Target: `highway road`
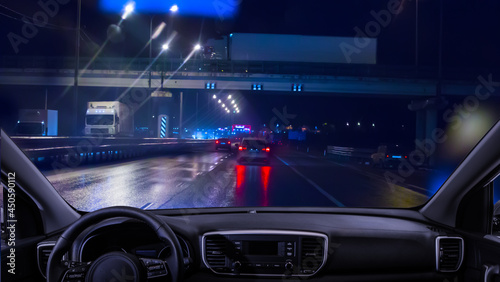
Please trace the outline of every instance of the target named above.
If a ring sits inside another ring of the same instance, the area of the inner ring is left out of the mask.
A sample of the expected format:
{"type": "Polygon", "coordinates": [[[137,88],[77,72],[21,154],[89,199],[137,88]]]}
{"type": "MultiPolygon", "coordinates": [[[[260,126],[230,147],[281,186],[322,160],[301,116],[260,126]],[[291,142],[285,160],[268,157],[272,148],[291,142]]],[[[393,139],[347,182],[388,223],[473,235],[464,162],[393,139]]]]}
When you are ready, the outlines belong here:
{"type": "MultiPolygon", "coordinates": [[[[171,155],[86,166],[66,171],[43,171],[59,193],[78,210],[90,211],[113,205],[127,205],[147,209],[162,209],[196,207],[261,206],[321,206],[334,207],[338,206],[355,207],[408,207],[420,205],[428,199],[426,188],[421,185],[422,181],[414,183],[404,183],[405,187],[398,185],[389,185],[384,176],[384,170],[347,162],[339,162],[327,157],[313,155],[286,148],[278,148],[267,165],[250,164],[240,165],[236,162],[236,152],[217,151],[171,155]]],[[[426,177],[425,173],[419,172],[419,177],[426,177]]]]}

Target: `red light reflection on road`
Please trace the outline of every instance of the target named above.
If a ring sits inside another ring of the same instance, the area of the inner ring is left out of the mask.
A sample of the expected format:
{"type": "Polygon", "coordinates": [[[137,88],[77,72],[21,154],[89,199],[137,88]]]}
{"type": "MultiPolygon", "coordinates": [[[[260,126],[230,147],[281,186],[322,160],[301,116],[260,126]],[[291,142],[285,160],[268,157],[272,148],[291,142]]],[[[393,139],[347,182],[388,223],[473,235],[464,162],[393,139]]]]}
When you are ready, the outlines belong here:
{"type": "Polygon", "coordinates": [[[269,176],[271,168],[272,167],[267,166],[263,166],[262,168],[261,166],[261,179],[262,185],[265,191],[267,191],[269,183],[269,176]]]}
{"type": "Polygon", "coordinates": [[[263,189],[263,197],[262,206],[268,206],[269,204],[268,194],[269,178],[271,167],[269,166],[265,166],[261,167],[261,181],[263,189]]]}
{"type": "Polygon", "coordinates": [[[270,166],[252,166],[236,165],[236,177],[235,200],[235,206],[268,206],[269,204],[268,192],[271,168],[270,166]]]}
{"type": "Polygon", "coordinates": [[[236,188],[239,189],[240,189],[244,181],[245,177],[245,166],[241,165],[237,165],[236,168],[236,188]]]}
{"type": "Polygon", "coordinates": [[[236,205],[238,206],[242,206],[244,202],[244,196],[243,189],[242,187],[245,180],[245,173],[246,169],[245,166],[241,165],[237,165],[236,168],[236,189],[235,193],[236,205]]]}

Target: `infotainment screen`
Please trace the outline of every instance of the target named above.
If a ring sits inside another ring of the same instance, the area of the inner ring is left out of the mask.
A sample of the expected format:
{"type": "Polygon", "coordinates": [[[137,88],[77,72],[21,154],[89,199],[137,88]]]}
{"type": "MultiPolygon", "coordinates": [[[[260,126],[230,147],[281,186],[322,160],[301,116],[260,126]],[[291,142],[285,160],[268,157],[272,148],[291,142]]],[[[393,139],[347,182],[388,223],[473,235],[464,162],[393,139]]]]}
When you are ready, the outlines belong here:
{"type": "Polygon", "coordinates": [[[243,241],[245,253],[248,255],[274,256],[278,256],[279,255],[278,250],[278,242],[276,241],[243,241]]]}

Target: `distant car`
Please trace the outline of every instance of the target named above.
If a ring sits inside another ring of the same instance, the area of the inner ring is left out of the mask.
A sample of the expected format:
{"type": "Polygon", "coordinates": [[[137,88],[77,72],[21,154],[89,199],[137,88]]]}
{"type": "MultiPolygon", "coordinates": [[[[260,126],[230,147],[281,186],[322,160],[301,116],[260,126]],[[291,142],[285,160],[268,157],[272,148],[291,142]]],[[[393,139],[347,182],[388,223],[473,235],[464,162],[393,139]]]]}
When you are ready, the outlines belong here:
{"type": "Polygon", "coordinates": [[[283,142],[280,140],[273,140],[271,143],[272,145],[277,146],[283,146],[283,142]]]}
{"type": "Polygon", "coordinates": [[[372,165],[384,168],[395,168],[398,166],[402,159],[406,159],[409,157],[404,150],[400,146],[396,145],[380,145],[377,150],[377,152],[371,155],[371,159],[372,165]]]}
{"type": "Polygon", "coordinates": [[[268,144],[265,139],[259,138],[243,138],[238,148],[238,155],[237,159],[238,163],[247,162],[261,162],[268,163],[270,158],[270,148],[268,144]]]}
{"type": "Polygon", "coordinates": [[[231,141],[227,138],[220,138],[215,141],[215,149],[217,150],[222,149],[231,150],[231,141]]]}

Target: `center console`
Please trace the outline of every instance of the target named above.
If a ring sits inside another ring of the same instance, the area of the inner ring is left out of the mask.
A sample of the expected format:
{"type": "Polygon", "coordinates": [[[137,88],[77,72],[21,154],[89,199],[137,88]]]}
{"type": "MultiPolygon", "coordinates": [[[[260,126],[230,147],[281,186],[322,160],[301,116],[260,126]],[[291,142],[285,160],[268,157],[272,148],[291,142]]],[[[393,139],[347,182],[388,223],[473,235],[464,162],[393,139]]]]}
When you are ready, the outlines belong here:
{"type": "Polygon", "coordinates": [[[325,264],[327,253],[328,237],[322,233],[279,230],[240,230],[236,231],[222,231],[205,233],[202,237],[202,254],[204,264],[216,274],[229,275],[279,276],[309,276],[314,274],[325,264]]]}

